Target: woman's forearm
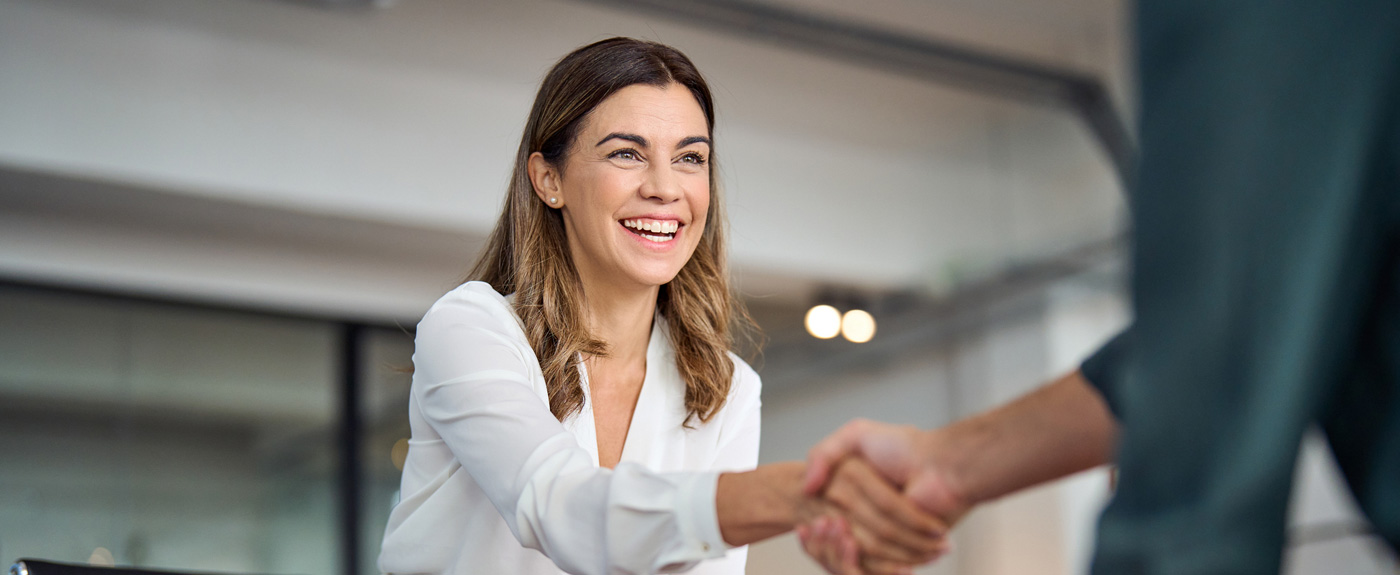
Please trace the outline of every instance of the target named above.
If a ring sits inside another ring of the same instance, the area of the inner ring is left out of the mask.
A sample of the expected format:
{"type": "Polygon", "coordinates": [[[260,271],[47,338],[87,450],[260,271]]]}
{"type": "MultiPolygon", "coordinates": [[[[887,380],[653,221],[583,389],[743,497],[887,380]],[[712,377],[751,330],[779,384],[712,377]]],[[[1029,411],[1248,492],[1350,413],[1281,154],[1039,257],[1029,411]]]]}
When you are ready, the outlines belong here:
{"type": "Polygon", "coordinates": [[[722,537],[728,544],[736,546],[752,543],[790,531],[799,523],[818,512],[815,502],[803,495],[801,488],[805,465],[801,462],[783,462],[760,466],[752,471],[720,474],[716,491],[716,508],[722,537]]]}

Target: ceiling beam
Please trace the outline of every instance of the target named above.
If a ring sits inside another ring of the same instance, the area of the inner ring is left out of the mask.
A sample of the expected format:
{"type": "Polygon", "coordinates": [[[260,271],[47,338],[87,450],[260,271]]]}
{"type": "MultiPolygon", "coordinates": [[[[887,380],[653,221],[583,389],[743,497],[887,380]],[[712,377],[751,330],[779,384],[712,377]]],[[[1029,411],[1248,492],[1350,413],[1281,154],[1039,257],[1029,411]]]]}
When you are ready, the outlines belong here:
{"type": "Polygon", "coordinates": [[[1129,182],[1134,169],[1136,153],[1130,133],[1099,78],[1079,71],[1000,55],[930,39],[839,20],[749,0],[676,1],[672,0],[581,0],[594,4],[644,11],[685,24],[702,26],[724,32],[790,46],[931,81],[1036,104],[1060,107],[1076,113],[1097,140],[1122,183],[1129,182]]]}
{"type": "Polygon", "coordinates": [[[1122,269],[1117,267],[1124,259],[1127,242],[1125,233],[1119,233],[1102,239],[1088,242],[1055,255],[1012,267],[982,279],[965,284],[952,293],[937,299],[918,297],[893,302],[880,314],[878,300],[872,308],[880,322],[876,337],[867,343],[855,344],[838,339],[817,340],[798,328],[774,335],[763,352],[762,371],[765,389],[780,390],[799,388],[805,382],[882,364],[894,359],[939,348],[960,336],[1028,312],[1038,312],[1044,308],[1044,294],[1049,287],[1072,278],[1085,278],[1097,270],[1106,272],[1104,289],[1121,290],[1122,269]]]}

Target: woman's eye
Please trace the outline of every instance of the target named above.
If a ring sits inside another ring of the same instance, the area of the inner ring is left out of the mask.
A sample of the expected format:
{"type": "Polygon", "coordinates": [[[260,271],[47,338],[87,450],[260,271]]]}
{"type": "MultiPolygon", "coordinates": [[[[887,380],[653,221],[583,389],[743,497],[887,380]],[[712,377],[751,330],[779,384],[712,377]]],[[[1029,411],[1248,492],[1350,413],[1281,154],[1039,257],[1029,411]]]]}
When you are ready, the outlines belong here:
{"type": "Polygon", "coordinates": [[[621,149],[623,150],[618,150],[610,154],[610,158],[632,161],[640,160],[639,154],[633,150],[627,149],[621,149]]]}
{"type": "Polygon", "coordinates": [[[681,157],[681,162],[697,165],[704,165],[706,160],[703,155],[696,153],[690,153],[681,157]]]}

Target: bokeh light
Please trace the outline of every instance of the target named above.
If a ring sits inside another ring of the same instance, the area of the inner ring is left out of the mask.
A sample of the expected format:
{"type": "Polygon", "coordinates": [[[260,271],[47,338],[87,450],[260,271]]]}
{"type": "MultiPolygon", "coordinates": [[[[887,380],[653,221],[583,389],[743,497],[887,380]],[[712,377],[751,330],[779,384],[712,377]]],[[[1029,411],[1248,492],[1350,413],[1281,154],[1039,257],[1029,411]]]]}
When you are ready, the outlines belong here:
{"type": "Polygon", "coordinates": [[[841,330],[841,314],[837,309],[829,305],[818,305],[811,308],[805,316],[805,326],[808,332],[813,336],[820,339],[829,339],[835,337],[841,330]]]}
{"type": "Polygon", "coordinates": [[[847,340],[857,343],[863,343],[871,340],[876,330],[876,322],[871,314],[863,310],[855,309],[845,313],[840,322],[840,332],[847,340]]]}

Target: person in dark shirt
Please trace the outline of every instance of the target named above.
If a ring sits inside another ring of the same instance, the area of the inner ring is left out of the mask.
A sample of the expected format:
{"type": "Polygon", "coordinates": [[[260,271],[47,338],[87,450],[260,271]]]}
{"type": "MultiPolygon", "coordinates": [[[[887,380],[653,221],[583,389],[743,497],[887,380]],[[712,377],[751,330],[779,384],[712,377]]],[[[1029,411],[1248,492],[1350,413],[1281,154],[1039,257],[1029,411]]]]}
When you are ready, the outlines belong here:
{"type": "Polygon", "coordinates": [[[1103,463],[1117,462],[1117,490],[1100,521],[1093,564],[1094,574],[1277,573],[1282,555],[1288,499],[1301,436],[1313,425],[1322,430],[1352,493],[1380,539],[1400,547],[1400,3],[1393,0],[1235,0],[1142,0],[1137,10],[1141,87],[1141,163],[1130,203],[1134,233],[1131,292],[1135,323],[1070,374],[1009,405],[938,430],[926,431],[855,421],[811,450],[808,490],[819,491],[829,465],[850,454],[865,457],[929,508],[953,520],[981,501],[1103,463]]]}

